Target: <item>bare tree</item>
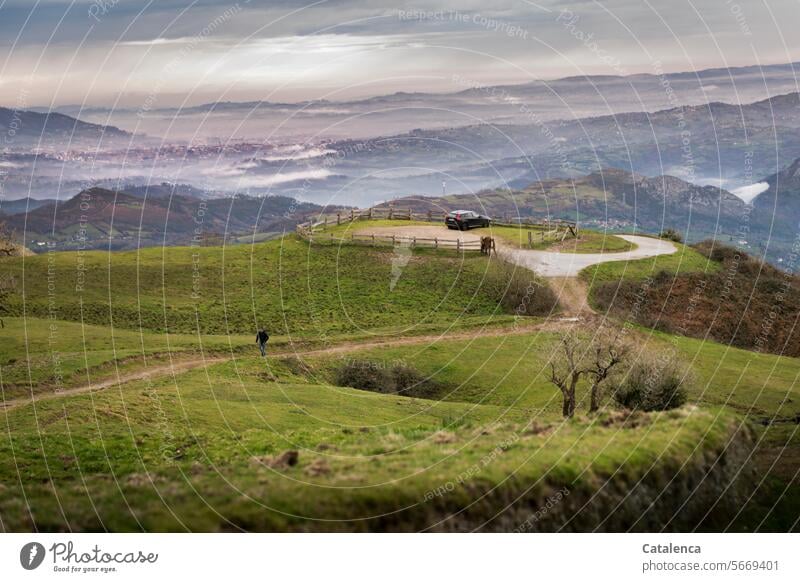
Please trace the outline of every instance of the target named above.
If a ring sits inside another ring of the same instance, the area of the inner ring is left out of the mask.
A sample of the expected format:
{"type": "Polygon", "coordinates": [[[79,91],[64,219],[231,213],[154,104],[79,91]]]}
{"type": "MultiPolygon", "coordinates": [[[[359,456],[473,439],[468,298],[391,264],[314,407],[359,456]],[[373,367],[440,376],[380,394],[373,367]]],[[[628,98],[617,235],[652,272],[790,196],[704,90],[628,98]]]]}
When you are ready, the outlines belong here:
{"type": "Polygon", "coordinates": [[[551,360],[551,376],[550,381],[559,388],[563,396],[562,413],[565,418],[569,418],[574,415],[576,399],[576,389],[582,375],[589,371],[580,366],[582,347],[581,343],[571,336],[567,336],[561,339],[561,345],[564,355],[563,364],[557,366],[555,361],[551,360]]]}
{"type": "Polygon", "coordinates": [[[601,343],[595,347],[591,363],[586,372],[592,377],[590,397],[590,412],[596,412],[599,408],[601,397],[602,384],[611,375],[613,368],[623,361],[627,353],[627,346],[613,344],[609,345],[601,343]]]}

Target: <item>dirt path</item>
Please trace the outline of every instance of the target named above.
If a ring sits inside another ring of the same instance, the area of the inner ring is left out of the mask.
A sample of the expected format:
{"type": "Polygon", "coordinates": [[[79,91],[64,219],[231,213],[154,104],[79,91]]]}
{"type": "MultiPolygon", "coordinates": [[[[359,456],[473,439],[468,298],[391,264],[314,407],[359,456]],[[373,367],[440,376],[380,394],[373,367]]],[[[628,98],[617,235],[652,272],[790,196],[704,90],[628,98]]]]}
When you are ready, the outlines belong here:
{"type": "MultiPolygon", "coordinates": [[[[637,260],[662,255],[675,253],[678,247],[666,240],[634,235],[615,235],[636,245],[633,250],[621,252],[591,253],[576,253],[547,251],[515,248],[501,239],[496,239],[499,251],[503,258],[520,266],[531,270],[543,277],[577,277],[580,271],[587,267],[605,262],[637,260]]],[[[405,237],[452,239],[460,238],[464,242],[480,241],[481,235],[487,233],[485,229],[462,232],[451,230],[442,225],[420,226],[398,226],[361,227],[355,233],[367,235],[377,235],[405,237]]]]}
{"type": "Polygon", "coordinates": [[[583,280],[577,277],[554,277],[549,279],[551,290],[556,293],[560,305],[566,317],[576,317],[581,318],[591,316],[595,313],[588,303],[588,286],[583,280]]]}
{"type": "MultiPolygon", "coordinates": [[[[329,347],[316,349],[276,350],[271,353],[271,357],[312,356],[352,352],[388,346],[410,345],[483,338],[522,335],[536,331],[554,331],[570,327],[575,321],[570,318],[556,318],[551,321],[487,330],[477,329],[449,334],[441,334],[382,339],[373,341],[344,343],[329,347]]],[[[228,361],[233,357],[212,356],[201,358],[179,360],[169,364],[156,366],[143,370],[55,392],[39,394],[31,398],[17,398],[0,402],[0,412],[11,410],[31,403],[94,392],[140,380],[163,377],[197,369],[201,369],[217,363],[228,361]]]]}
{"type": "MultiPolygon", "coordinates": [[[[354,342],[313,350],[275,351],[272,356],[307,356],[342,353],[386,346],[422,344],[431,342],[519,335],[536,331],[554,331],[566,328],[594,315],[588,303],[586,284],[577,277],[578,272],[587,266],[612,261],[633,260],[677,252],[673,244],[663,240],[631,235],[618,235],[637,245],[637,249],[618,253],[584,254],[559,253],[502,247],[503,255],[518,265],[551,279],[551,286],[558,295],[560,304],[564,310],[564,317],[543,323],[488,331],[474,330],[447,335],[443,334],[385,339],[371,342],[354,342]]],[[[37,395],[32,398],[14,399],[0,403],[0,411],[12,409],[33,402],[92,392],[142,379],[171,375],[208,366],[231,358],[215,356],[190,360],[183,360],[112,378],[56,392],[37,395]]],[[[436,237],[449,233],[464,240],[479,240],[479,234],[449,231],[443,226],[404,226],[395,228],[380,227],[363,229],[357,232],[368,234],[374,233],[387,234],[393,232],[399,236],[436,237]]]]}
{"type": "Polygon", "coordinates": [[[517,265],[528,268],[540,275],[547,277],[577,277],[580,271],[587,267],[607,262],[636,260],[675,253],[678,249],[673,243],[664,240],[641,236],[629,235],[616,235],[621,238],[637,245],[635,249],[623,252],[605,253],[564,253],[519,249],[504,249],[504,256],[517,265]]]}
{"type": "Polygon", "coordinates": [[[99,391],[111,387],[139,380],[176,374],[193,369],[204,367],[227,360],[229,358],[217,357],[209,357],[187,360],[179,360],[173,363],[156,366],[140,371],[108,378],[100,381],[65,389],[59,391],[34,395],[33,398],[19,398],[7,400],[0,402],[0,411],[9,410],[29,403],[60,398],[80,394],[99,391]]]}
{"type": "MultiPolygon", "coordinates": [[[[499,254],[506,260],[548,278],[550,282],[550,286],[557,295],[565,316],[576,318],[590,317],[595,314],[588,303],[588,289],[586,284],[578,278],[579,272],[589,266],[606,262],[636,260],[677,252],[677,248],[670,242],[649,237],[630,235],[616,235],[635,244],[636,248],[629,251],[600,253],[574,253],[513,248],[501,239],[497,239],[499,254]]],[[[363,234],[375,234],[432,238],[437,236],[441,238],[460,238],[464,241],[480,240],[480,231],[472,232],[455,232],[443,226],[402,226],[390,227],[384,226],[360,229],[356,232],[363,234]]]]}

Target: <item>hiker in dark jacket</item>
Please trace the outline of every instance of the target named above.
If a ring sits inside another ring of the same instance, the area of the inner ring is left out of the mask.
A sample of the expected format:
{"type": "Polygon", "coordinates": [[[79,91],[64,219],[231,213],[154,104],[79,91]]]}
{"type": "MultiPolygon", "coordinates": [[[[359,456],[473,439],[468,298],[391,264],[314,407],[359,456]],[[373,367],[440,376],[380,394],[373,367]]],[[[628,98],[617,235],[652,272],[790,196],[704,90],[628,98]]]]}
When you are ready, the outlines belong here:
{"type": "Polygon", "coordinates": [[[256,340],[259,346],[262,356],[266,356],[266,346],[269,336],[267,332],[262,328],[260,328],[257,333],[256,340]]]}

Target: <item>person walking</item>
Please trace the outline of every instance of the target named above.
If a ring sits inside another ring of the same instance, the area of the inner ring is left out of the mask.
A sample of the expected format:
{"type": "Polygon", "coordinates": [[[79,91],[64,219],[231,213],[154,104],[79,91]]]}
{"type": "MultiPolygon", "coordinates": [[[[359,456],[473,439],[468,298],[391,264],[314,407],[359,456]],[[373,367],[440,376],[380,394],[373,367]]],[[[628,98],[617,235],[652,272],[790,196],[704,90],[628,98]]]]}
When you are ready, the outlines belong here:
{"type": "Polygon", "coordinates": [[[256,338],[256,342],[258,343],[261,353],[262,357],[266,357],[266,346],[269,336],[267,332],[262,328],[259,328],[256,338]]]}

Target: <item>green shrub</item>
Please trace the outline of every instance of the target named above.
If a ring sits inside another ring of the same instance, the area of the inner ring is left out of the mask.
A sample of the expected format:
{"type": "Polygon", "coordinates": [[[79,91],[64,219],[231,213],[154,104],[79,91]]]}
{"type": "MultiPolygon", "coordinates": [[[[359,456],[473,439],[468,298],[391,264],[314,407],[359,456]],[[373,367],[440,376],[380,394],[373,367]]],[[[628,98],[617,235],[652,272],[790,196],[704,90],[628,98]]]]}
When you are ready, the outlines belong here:
{"type": "Polygon", "coordinates": [[[718,241],[709,239],[696,244],[694,248],[699,252],[711,260],[722,263],[734,260],[740,263],[744,263],[750,261],[750,256],[743,251],[735,247],[723,244],[718,241]]]}
{"type": "Polygon", "coordinates": [[[493,259],[493,263],[487,271],[483,284],[485,291],[509,313],[526,316],[547,315],[557,310],[558,306],[558,298],[548,285],[528,269],[514,265],[503,260],[493,259]]]}
{"type": "Polygon", "coordinates": [[[678,408],[687,402],[687,385],[691,383],[691,378],[688,370],[672,361],[661,361],[648,357],[643,360],[636,362],[628,371],[614,392],[614,399],[621,407],[633,410],[652,411],[660,411],[678,408]]]}
{"type": "Polygon", "coordinates": [[[380,362],[365,360],[349,360],[337,370],[335,381],[337,385],[351,387],[362,390],[387,394],[395,394],[419,398],[435,398],[441,389],[439,384],[431,380],[414,368],[402,363],[397,363],[387,366],[380,362]]]}
{"type": "Polygon", "coordinates": [[[363,360],[353,360],[347,362],[338,369],[336,376],[336,384],[342,386],[349,386],[358,389],[381,393],[392,393],[396,392],[395,384],[393,379],[386,368],[374,362],[363,360]]]}
{"type": "Polygon", "coordinates": [[[660,238],[670,240],[674,242],[681,243],[683,242],[683,238],[682,234],[678,231],[671,228],[667,228],[660,233],[660,238]]]}

